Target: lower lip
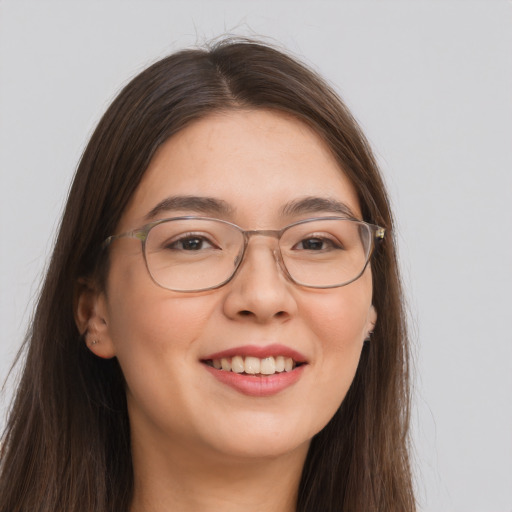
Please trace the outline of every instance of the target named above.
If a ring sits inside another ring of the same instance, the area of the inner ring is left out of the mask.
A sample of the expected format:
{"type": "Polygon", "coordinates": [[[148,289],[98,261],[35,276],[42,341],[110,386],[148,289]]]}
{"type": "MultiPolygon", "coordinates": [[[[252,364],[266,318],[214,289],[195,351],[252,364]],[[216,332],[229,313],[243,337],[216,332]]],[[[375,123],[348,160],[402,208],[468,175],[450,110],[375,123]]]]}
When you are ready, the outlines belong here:
{"type": "Polygon", "coordinates": [[[261,397],[266,397],[275,395],[296,383],[302,375],[306,365],[304,364],[288,372],[283,372],[265,376],[255,376],[216,369],[210,366],[204,365],[207,370],[218,380],[222,383],[227,385],[239,392],[248,396],[261,397]]]}

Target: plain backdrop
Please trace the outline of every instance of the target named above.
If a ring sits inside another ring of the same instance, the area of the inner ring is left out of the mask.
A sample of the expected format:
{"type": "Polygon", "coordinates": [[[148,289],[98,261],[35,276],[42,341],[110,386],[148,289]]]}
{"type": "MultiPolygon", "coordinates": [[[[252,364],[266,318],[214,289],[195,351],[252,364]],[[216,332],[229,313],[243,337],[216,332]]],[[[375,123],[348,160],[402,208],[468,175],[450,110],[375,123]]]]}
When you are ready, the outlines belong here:
{"type": "MultiPolygon", "coordinates": [[[[93,127],[120,87],[155,59],[185,46],[198,44],[225,33],[258,36],[282,44],[328,78],[352,109],[374,147],[390,191],[397,219],[401,262],[410,309],[415,361],[415,407],[413,413],[414,466],[421,510],[431,512],[512,512],[512,337],[511,333],[512,245],[512,4],[507,1],[387,1],[277,1],[196,1],[0,1],[0,380],[5,378],[25,331],[74,170],[93,127]]],[[[13,390],[8,384],[1,399],[4,412],[13,390]]]]}

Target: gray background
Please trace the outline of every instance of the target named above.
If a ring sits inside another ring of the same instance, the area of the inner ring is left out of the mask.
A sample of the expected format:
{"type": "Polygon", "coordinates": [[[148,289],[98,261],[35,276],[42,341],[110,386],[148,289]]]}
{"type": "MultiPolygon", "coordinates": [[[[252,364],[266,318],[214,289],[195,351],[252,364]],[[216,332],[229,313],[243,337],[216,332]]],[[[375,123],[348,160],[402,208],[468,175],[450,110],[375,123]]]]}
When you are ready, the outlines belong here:
{"type": "MultiPolygon", "coordinates": [[[[94,124],[122,84],[152,61],[184,46],[199,43],[226,32],[274,38],[304,59],[333,83],[360,121],[379,158],[397,214],[401,260],[410,308],[415,357],[415,404],[413,419],[415,474],[422,511],[512,512],[512,338],[510,325],[512,274],[512,61],[512,5],[509,1],[339,1],[66,1],[4,1],[0,1],[0,372],[3,381],[23,335],[74,169],[94,124]]],[[[1,402],[4,409],[13,389],[8,385],[1,402]]]]}

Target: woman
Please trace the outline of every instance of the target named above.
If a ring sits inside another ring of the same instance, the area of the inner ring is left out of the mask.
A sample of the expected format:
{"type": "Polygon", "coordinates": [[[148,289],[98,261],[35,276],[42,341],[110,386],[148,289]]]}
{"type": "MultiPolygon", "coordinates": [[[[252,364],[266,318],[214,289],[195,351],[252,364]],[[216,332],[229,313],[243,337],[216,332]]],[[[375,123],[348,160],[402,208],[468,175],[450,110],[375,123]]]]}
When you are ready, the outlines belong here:
{"type": "Polygon", "coordinates": [[[379,511],[410,511],[415,509],[408,455],[408,350],[388,199],[370,148],[345,106],[318,76],[288,56],[265,45],[244,41],[225,41],[208,50],[186,50],[155,63],[126,86],[102,118],[83,155],[68,200],[56,246],[27,342],[27,360],[4,437],[0,485],[0,511],[162,511],[166,510],[379,511]]]}

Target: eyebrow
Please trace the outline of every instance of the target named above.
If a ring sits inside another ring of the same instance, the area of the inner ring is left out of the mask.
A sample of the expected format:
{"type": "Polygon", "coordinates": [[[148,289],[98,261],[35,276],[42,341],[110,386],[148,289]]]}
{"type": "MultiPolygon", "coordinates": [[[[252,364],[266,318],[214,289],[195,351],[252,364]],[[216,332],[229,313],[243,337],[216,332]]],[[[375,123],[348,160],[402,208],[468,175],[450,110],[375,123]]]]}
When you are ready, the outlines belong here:
{"type": "Polygon", "coordinates": [[[284,216],[293,216],[301,214],[317,213],[324,212],[334,213],[354,219],[358,218],[348,205],[336,199],[311,196],[309,196],[304,198],[295,200],[288,203],[281,209],[281,214],[284,216]]]}
{"type": "MultiPolygon", "coordinates": [[[[221,199],[198,196],[170,196],[161,201],[149,212],[145,215],[145,220],[150,221],[162,214],[169,212],[186,210],[209,216],[219,216],[228,217],[233,214],[234,208],[227,202],[221,199]]],[[[294,200],[284,205],[281,209],[281,216],[293,216],[306,214],[327,212],[341,215],[350,218],[357,219],[357,217],[348,205],[336,199],[312,196],[308,196],[300,199],[294,200]]]]}
{"type": "Polygon", "coordinates": [[[209,216],[216,215],[226,216],[230,215],[233,209],[226,201],[219,199],[209,197],[191,196],[171,196],[158,203],[145,217],[146,220],[151,220],[163,213],[175,211],[186,210],[209,216]]]}

